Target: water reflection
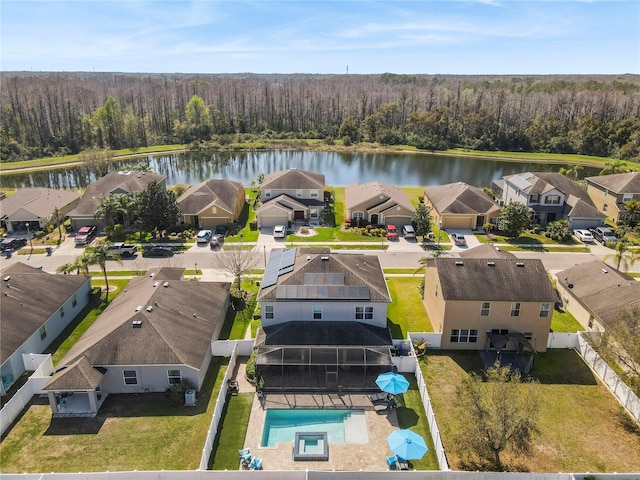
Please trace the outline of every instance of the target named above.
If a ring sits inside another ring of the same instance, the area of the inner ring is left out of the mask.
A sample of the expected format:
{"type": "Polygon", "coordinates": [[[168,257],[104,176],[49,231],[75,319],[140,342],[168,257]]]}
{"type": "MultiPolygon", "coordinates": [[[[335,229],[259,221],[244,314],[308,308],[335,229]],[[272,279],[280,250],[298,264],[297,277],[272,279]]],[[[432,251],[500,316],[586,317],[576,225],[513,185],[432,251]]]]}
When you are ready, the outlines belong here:
{"type": "MultiPolygon", "coordinates": [[[[174,153],[114,161],[115,170],[131,168],[140,163],[147,163],[152,170],[167,176],[167,185],[194,184],[209,178],[227,178],[247,185],[261,173],[267,173],[292,168],[296,168],[324,173],[328,185],[338,186],[357,181],[366,182],[377,180],[403,186],[425,186],[443,184],[460,181],[479,187],[490,186],[492,180],[508,175],[525,171],[558,171],[563,164],[546,164],[511,162],[450,156],[403,153],[368,153],[289,151],[271,151],[265,152],[215,153],[174,153]]],[[[32,187],[73,188],[85,187],[96,179],[95,175],[85,167],[71,168],[6,175],[0,177],[1,184],[8,188],[32,187]]],[[[581,171],[584,176],[598,175],[599,169],[586,167],[581,171]]]]}

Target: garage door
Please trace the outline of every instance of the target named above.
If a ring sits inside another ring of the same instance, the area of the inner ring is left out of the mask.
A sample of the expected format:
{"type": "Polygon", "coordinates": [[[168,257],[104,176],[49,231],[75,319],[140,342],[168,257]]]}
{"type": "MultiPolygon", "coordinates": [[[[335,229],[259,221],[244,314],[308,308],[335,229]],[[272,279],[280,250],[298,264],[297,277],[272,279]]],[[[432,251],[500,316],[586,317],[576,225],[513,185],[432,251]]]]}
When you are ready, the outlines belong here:
{"type": "Polygon", "coordinates": [[[259,224],[261,228],[272,228],[277,225],[283,225],[287,226],[288,222],[288,219],[286,215],[280,216],[261,216],[259,224]]]}
{"type": "Polygon", "coordinates": [[[475,217],[467,216],[451,216],[449,215],[444,217],[443,222],[443,228],[449,228],[472,229],[475,227],[475,217]]]}
{"type": "Polygon", "coordinates": [[[402,216],[385,216],[385,224],[391,224],[395,225],[400,229],[402,225],[412,224],[411,223],[411,219],[410,217],[402,216]]]}

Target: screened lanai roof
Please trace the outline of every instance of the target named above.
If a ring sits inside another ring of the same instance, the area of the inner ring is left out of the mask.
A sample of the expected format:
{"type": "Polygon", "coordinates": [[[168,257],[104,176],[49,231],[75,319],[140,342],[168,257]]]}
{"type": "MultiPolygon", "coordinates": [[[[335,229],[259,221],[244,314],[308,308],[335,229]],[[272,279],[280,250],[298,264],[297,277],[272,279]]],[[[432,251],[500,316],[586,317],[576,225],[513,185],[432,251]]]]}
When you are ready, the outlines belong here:
{"type": "Polygon", "coordinates": [[[372,326],[355,321],[292,321],[269,326],[264,326],[259,329],[256,338],[256,346],[337,346],[388,347],[394,345],[388,328],[372,326]]]}
{"type": "Polygon", "coordinates": [[[263,366],[270,365],[334,365],[369,366],[373,365],[384,366],[389,366],[393,364],[390,353],[390,347],[330,347],[292,346],[290,347],[263,347],[258,349],[256,363],[263,366]]]}

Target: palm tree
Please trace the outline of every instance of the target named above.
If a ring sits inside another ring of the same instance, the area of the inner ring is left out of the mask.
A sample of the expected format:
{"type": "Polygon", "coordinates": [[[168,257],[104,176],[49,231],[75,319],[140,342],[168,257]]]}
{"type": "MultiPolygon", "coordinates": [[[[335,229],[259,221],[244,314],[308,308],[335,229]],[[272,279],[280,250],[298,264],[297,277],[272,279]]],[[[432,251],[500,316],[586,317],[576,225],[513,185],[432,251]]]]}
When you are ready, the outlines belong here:
{"type": "Polygon", "coordinates": [[[64,274],[69,274],[73,273],[80,274],[80,273],[87,274],[89,273],[89,268],[88,258],[85,252],[79,256],[72,262],[63,264],[59,266],[56,270],[57,273],[64,274]]]}
{"type": "Polygon", "coordinates": [[[616,244],[615,253],[610,254],[603,257],[603,261],[612,260],[616,263],[616,268],[619,272],[621,267],[626,271],[640,258],[640,251],[638,252],[630,250],[629,246],[629,242],[621,240],[616,244]]]}
{"type": "Polygon", "coordinates": [[[579,175],[581,170],[583,170],[583,166],[581,165],[577,165],[577,164],[567,168],[560,168],[559,174],[560,173],[574,180],[578,180],[579,175]]]}
{"type": "Polygon", "coordinates": [[[114,195],[107,197],[102,197],[94,215],[94,218],[99,219],[103,219],[106,226],[113,226],[114,220],[114,216],[118,210],[118,204],[117,200],[114,195]]]}
{"type": "Polygon", "coordinates": [[[633,224],[637,223],[638,219],[640,216],[640,201],[636,199],[632,199],[625,202],[624,201],[624,205],[626,210],[625,216],[625,220],[630,223],[633,224]]]}
{"type": "Polygon", "coordinates": [[[137,210],[138,204],[136,199],[125,194],[117,194],[113,196],[116,206],[116,211],[123,215],[123,222],[126,226],[130,222],[133,215],[136,210],[137,210]]]}
{"type": "Polygon", "coordinates": [[[111,249],[112,243],[110,242],[103,242],[94,246],[86,247],[85,254],[87,258],[88,265],[99,265],[104,275],[106,289],[105,298],[105,302],[108,303],[109,289],[108,278],[106,268],[106,261],[111,260],[116,261],[120,264],[122,264],[120,255],[111,249]]]}
{"type": "Polygon", "coordinates": [[[615,159],[605,163],[605,168],[600,171],[599,175],[604,175],[620,173],[624,173],[628,172],[628,168],[625,167],[626,163],[619,159],[615,159]]]}

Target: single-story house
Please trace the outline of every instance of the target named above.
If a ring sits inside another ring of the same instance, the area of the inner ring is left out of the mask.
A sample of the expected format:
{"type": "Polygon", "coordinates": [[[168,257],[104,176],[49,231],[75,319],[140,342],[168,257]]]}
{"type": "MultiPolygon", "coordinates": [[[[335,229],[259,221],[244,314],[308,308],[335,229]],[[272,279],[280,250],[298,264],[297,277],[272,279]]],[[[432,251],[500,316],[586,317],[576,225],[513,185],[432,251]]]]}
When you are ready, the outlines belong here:
{"type": "Polygon", "coordinates": [[[80,408],[94,414],[109,393],[131,393],[164,392],[174,384],[188,379],[198,390],[202,386],[212,355],[211,342],[217,339],[224,322],[230,300],[229,294],[230,284],[218,282],[195,282],[182,279],[184,269],[164,267],[151,270],[148,275],[132,279],[125,290],[116,297],[85,333],[59,362],[57,371],[43,389],[49,392],[50,403],[54,414],[63,413],[71,407],[60,401],[67,392],[74,392],[75,409],[80,408]]]}
{"type": "Polygon", "coordinates": [[[8,232],[25,232],[27,222],[31,232],[44,229],[46,225],[56,225],[64,220],[68,213],[75,208],[81,198],[79,193],[67,190],[39,187],[35,188],[23,188],[16,191],[13,195],[5,197],[0,201],[0,226],[8,232]]]}
{"type": "Polygon", "coordinates": [[[96,226],[100,229],[104,228],[104,223],[103,219],[96,219],[95,215],[102,198],[107,198],[113,195],[120,194],[124,194],[133,198],[145,189],[148,185],[154,181],[164,186],[166,185],[166,176],[150,172],[124,171],[111,172],[92,183],[87,187],[78,204],[69,214],[72,224],[73,229],[77,230],[84,226],[96,226]]]}
{"type": "Polygon", "coordinates": [[[411,223],[411,219],[416,210],[405,193],[400,187],[375,181],[367,183],[350,183],[345,188],[345,201],[347,212],[346,218],[350,219],[354,222],[363,222],[374,225],[382,225],[393,224],[399,228],[403,225],[411,223]]]}
{"type": "Polygon", "coordinates": [[[225,179],[210,179],[190,187],[176,200],[181,214],[181,223],[189,224],[196,228],[212,229],[217,226],[230,224],[236,221],[241,214],[246,201],[245,190],[241,183],[225,179]]]}
{"type": "Polygon", "coordinates": [[[293,168],[287,170],[266,174],[259,188],[259,196],[261,204],[256,210],[256,219],[258,228],[271,228],[277,225],[287,226],[297,222],[316,224],[321,222],[325,204],[324,200],[325,178],[323,174],[293,168]]]}
{"type": "Polygon", "coordinates": [[[610,220],[615,223],[625,220],[627,215],[625,202],[633,199],[640,200],[640,176],[639,172],[622,173],[584,178],[587,183],[587,192],[597,209],[601,211],[610,220]]]}
{"type": "Polygon", "coordinates": [[[51,343],[89,302],[91,289],[90,277],[85,275],[58,275],[46,273],[40,269],[19,262],[2,269],[0,287],[1,302],[0,311],[0,372],[2,380],[0,391],[2,395],[25,371],[22,354],[42,353],[51,343]]]}
{"type": "Polygon", "coordinates": [[[489,243],[485,243],[472,248],[460,251],[459,254],[460,258],[479,258],[484,259],[507,258],[517,258],[514,254],[508,251],[503,250],[489,243]]]}
{"type": "Polygon", "coordinates": [[[429,186],[424,189],[424,202],[426,206],[430,207],[434,224],[439,225],[443,228],[471,229],[480,228],[487,223],[494,223],[500,212],[500,207],[481,189],[462,182],[457,182],[443,185],[429,186]]]}
{"type": "Polygon", "coordinates": [[[613,321],[625,310],[636,308],[640,308],[640,282],[608,265],[598,260],[585,263],[581,263],[557,273],[557,286],[564,308],[571,313],[586,330],[605,331],[608,325],[613,321]]]}

